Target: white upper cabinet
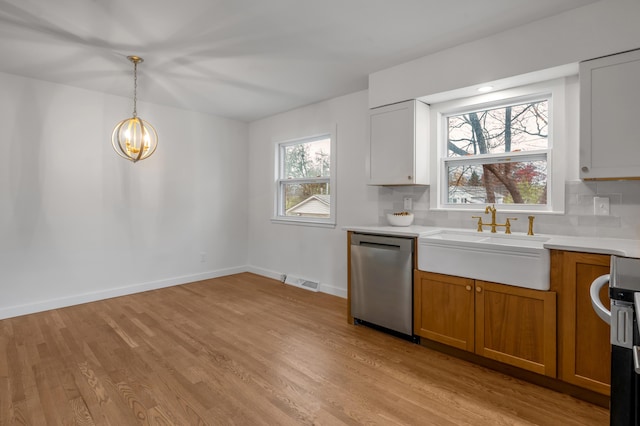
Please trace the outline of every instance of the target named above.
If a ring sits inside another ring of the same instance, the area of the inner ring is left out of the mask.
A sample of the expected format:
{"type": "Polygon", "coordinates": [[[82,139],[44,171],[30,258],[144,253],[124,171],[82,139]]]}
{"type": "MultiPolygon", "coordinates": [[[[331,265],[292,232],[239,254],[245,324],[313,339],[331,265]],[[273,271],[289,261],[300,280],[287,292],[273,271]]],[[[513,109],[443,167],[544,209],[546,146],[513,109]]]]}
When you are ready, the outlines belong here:
{"type": "Polygon", "coordinates": [[[640,92],[640,49],[628,52],[591,60],[580,63],[580,177],[586,180],[640,178],[640,92]]]}
{"type": "Polygon", "coordinates": [[[429,185],[428,167],[429,163],[428,134],[429,106],[417,100],[411,100],[395,104],[381,107],[370,110],[370,136],[368,148],[366,165],[367,181],[368,185],[429,185]]]}

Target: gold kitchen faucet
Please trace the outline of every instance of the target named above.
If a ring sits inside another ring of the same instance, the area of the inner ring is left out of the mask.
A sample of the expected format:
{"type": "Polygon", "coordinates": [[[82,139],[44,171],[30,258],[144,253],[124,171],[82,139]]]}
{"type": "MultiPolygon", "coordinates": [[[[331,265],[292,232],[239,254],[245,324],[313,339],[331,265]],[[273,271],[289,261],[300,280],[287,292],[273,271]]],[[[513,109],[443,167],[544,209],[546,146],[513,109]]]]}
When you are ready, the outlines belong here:
{"type": "Polygon", "coordinates": [[[491,213],[491,223],[482,223],[482,216],[472,216],[472,218],[478,219],[477,226],[477,232],[483,232],[483,226],[491,226],[491,233],[496,233],[496,227],[505,227],[505,234],[511,234],[511,220],[517,220],[517,218],[507,218],[505,224],[500,224],[496,223],[496,210],[495,205],[485,207],[485,214],[491,213]]]}

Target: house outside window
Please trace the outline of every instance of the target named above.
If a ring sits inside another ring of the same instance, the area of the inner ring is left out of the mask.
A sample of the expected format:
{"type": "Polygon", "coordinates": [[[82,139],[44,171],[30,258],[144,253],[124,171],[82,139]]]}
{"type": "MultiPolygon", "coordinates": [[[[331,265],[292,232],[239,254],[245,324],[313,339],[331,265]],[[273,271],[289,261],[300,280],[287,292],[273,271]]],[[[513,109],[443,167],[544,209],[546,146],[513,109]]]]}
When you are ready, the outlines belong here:
{"type": "Polygon", "coordinates": [[[557,122],[559,115],[564,113],[564,98],[561,85],[557,82],[546,87],[539,85],[506,91],[500,94],[485,95],[431,106],[437,119],[438,156],[438,185],[436,205],[438,209],[457,210],[469,210],[482,208],[488,204],[501,204],[507,211],[561,212],[564,207],[564,174],[553,159],[563,150],[557,146],[562,143],[557,122]]]}
{"type": "Polygon", "coordinates": [[[332,132],[278,143],[276,150],[276,187],[275,216],[272,220],[276,222],[322,226],[335,226],[335,138],[332,132]]]}

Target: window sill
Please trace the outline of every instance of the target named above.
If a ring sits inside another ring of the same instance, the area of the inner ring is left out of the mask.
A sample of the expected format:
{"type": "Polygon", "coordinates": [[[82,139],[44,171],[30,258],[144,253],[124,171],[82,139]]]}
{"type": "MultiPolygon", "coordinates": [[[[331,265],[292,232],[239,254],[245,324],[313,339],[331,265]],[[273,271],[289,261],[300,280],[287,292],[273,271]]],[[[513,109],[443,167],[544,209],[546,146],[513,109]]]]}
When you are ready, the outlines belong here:
{"type": "Polygon", "coordinates": [[[275,224],[289,225],[306,226],[312,227],[333,228],[337,227],[335,222],[322,221],[306,219],[292,218],[271,218],[271,222],[275,224]]]}

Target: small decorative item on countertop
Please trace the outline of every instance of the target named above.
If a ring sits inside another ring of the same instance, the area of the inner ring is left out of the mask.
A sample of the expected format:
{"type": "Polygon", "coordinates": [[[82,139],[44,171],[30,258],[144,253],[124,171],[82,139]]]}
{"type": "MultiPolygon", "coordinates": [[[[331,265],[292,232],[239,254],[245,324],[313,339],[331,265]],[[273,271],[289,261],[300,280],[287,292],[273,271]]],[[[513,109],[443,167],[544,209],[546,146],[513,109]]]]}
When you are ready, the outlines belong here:
{"type": "Polygon", "coordinates": [[[387,219],[390,225],[395,226],[408,226],[412,224],[414,219],[413,213],[404,211],[396,213],[387,214],[387,219]]]}

